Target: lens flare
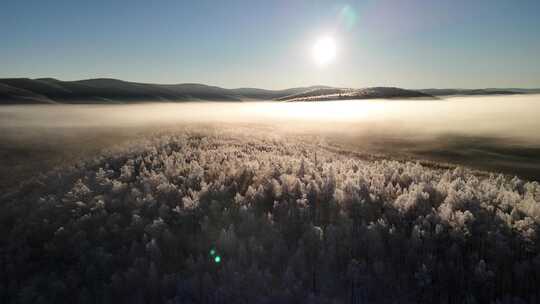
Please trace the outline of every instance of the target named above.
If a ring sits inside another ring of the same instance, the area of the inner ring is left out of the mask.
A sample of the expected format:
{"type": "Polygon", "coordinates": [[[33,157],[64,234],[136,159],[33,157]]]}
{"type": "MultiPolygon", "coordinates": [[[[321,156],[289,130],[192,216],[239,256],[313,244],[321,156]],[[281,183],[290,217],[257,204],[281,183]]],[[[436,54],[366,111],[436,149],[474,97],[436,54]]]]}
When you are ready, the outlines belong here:
{"type": "Polygon", "coordinates": [[[357,15],[354,9],[349,5],[345,5],[340,11],[339,15],[339,19],[343,25],[347,30],[351,30],[355,25],[357,21],[357,15]]]}

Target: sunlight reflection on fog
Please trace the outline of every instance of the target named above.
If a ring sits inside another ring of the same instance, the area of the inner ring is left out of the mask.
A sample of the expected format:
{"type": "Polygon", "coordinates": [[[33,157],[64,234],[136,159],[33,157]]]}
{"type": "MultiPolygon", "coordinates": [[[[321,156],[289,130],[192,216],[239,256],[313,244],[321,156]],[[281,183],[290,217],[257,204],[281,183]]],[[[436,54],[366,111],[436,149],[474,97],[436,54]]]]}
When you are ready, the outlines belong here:
{"type": "Polygon", "coordinates": [[[406,131],[419,136],[431,134],[458,133],[462,134],[507,137],[539,143],[540,137],[540,95],[517,95],[515,96],[458,97],[441,100],[385,100],[296,103],[273,102],[215,103],[154,103],[130,105],[59,105],[37,106],[12,106],[0,107],[0,127],[7,128],[30,127],[48,128],[55,127],[72,127],[159,126],[179,123],[208,122],[239,123],[263,123],[286,129],[305,128],[321,131],[344,132],[387,132],[397,134],[406,131]]]}

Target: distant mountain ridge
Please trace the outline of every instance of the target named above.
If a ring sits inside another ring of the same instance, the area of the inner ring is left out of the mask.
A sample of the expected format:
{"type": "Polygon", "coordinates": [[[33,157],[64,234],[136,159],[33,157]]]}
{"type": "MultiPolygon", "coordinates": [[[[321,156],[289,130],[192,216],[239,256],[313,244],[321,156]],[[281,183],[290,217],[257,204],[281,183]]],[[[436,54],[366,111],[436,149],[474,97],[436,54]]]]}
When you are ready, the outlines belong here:
{"type": "Polygon", "coordinates": [[[268,90],[253,88],[226,89],[220,87],[194,83],[172,84],[156,84],[129,82],[115,79],[103,78],[73,81],[63,81],[52,78],[31,79],[27,78],[7,78],[0,80],[0,104],[33,104],[64,103],[73,104],[96,103],[117,103],[158,101],[169,102],[196,101],[233,101],[256,100],[271,100],[318,88],[323,88],[322,86],[302,87],[283,90],[268,90]]]}
{"type": "Polygon", "coordinates": [[[408,98],[456,95],[511,94],[540,93],[540,89],[487,89],[477,90],[443,89],[410,90],[388,87],[377,87],[358,89],[321,86],[300,87],[281,90],[270,90],[255,88],[246,88],[228,89],[196,83],[170,84],[161,84],[139,83],[107,78],[102,78],[72,81],[63,81],[52,78],[40,78],[36,79],[22,78],[6,78],[0,80],[0,104],[51,104],[55,103],[70,104],[104,103],[169,102],[200,101],[237,101],[260,100],[305,101],[345,99],[394,98],[408,98]]]}

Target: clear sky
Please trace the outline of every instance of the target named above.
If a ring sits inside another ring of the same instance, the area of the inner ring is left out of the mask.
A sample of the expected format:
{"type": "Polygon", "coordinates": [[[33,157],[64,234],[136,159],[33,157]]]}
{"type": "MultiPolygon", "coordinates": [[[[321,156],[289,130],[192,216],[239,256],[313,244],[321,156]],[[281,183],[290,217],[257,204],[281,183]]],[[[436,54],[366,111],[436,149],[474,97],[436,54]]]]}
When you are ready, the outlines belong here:
{"type": "Polygon", "coordinates": [[[228,87],[247,87],[280,88],[319,84],[352,87],[387,85],[411,88],[448,87],[478,88],[483,87],[540,87],[540,0],[534,0],[364,0],[360,1],[284,0],[145,1],[1,0],[0,9],[0,77],[52,77],[67,80],[101,77],[109,77],[142,82],[169,83],[197,82],[228,87]],[[322,67],[316,64],[311,56],[313,46],[321,36],[331,36],[336,44],[336,56],[333,62],[322,67]]]}

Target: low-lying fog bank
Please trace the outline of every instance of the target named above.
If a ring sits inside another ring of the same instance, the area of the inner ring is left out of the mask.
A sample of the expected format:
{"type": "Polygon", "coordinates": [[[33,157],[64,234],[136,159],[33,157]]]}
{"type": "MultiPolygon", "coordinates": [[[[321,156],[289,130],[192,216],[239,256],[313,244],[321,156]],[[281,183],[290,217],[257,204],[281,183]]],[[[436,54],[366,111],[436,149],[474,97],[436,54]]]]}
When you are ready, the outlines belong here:
{"type": "Polygon", "coordinates": [[[342,149],[387,155],[391,157],[401,157],[455,163],[487,170],[519,175],[531,179],[540,179],[540,95],[517,95],[511,96],[460,97],[439,100],[384,100],[295,103],[271,102],[219,103],[182,103],[122,105],[88,105],[6,106],[0,107],[0,164],[10,172],[33,172],[34,166],[47,168],[70,159],[93,154],[105,147],[171,126],[196,123],[233,126],[247,126],[246,131],[256,128],[263,128],[270,132],[315,135],[330,145],[338,146],[342,149]]]}
{"type": "Polygon", "coordinates": [[[459,97],[442,100],[390,100],[348,101],[297,103],[269,102],[219,103],[205,102],[125,105],[58,105],[8,106],[0,108],[0,128],[19,127],[86,127],[151,126],[173,124],[181,122],[219,122],[270,123],[289,128],[304,126],[321,126],[318,131],[376,132],[387,131],[393,134],[406,131],[419,135],[435,135],[449,133],[503,137],[521,140],[538,142],[540,135],[537,131],[540,124],[540,95],[520,95],[516,96],[459,97]],[[351,124],[360,124],[359,128],[351,128],[351,124]]]}

